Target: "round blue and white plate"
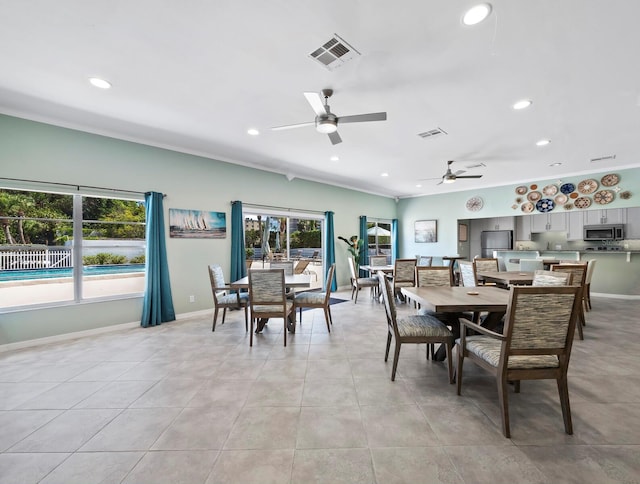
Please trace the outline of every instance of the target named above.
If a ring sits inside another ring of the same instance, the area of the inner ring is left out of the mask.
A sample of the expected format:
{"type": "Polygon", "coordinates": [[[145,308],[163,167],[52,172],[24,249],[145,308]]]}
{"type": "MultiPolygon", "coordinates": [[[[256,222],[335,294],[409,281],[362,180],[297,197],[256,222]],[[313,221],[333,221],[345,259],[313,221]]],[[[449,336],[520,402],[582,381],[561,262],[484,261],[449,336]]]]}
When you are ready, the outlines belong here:
{"type": "Polygon", "coordinates": [[[540,212],[548,212],[554,209],[555,205],[554,201],[552,199],[544,198],[543,198],[536,203],[536,209],[540,212]]]}

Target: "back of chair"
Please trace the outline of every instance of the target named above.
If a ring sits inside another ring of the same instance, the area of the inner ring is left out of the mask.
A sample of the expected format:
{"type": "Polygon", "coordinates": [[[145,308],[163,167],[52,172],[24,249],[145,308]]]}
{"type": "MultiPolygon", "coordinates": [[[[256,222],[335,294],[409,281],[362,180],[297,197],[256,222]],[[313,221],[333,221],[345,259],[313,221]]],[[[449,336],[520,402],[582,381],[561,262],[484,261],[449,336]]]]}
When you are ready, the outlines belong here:
{"type": "Polygon", "coordinates": [[[495,272],[499,271],[499,262],[497,258],[476,258],[473,262],[475,269],[476,273],[481,272],[495,272]]]}
{"type": "Polygon", "coordinates": [[[330,267],[327,273],[327,276],[325,282],[325,302],[329,302],[331,292],[331,288],[334,276],[335,270],[335,263],[330,266],[330,267]]]}
{"type": "Polygon", "coordinates": [[[357,278],[355,264],[353,257],[349,256],[348,257],[348,263],[350,271],[352,281],[357,280],[357,278]]]}
{"type": "Polygon", "coordinates": [[[591,282],[597,259],[592,259],[587,261],[587,272],[585,280],[585,284],[590,284],[591,282]]]}
{"type": "Polygon", "coordinates": [[[208,265],[208,269],[212,291],[214,298],[216,298],[221,295],[226,291],[226,285],[223,272],[221,266],[216,264],[208,265]]]}
{"type": "Polygon", "coordinates": [[[270,268],[273,269],[280,269],[284,270],[284,274],[289,276],[294,274],[294,261],[274,261],[270,263],[270,268]]]}
{"type": "Polygon", "coordinates": [[[294,270],[294,274],[303,274],[310,262],[310,260],[299,260],[295,266],[294,270]]]}
{"type": "Polygon", "coordinates": [[[459,260],[458,264],[460,271],[462,285],[466,287],[474,287],[477,285],[476,276],[473,263],[472,261],[463,260],[459,260]]]}
{"type": "Polygon", "coordinates": [[[393,290],[389,281],[382,271],[378,271],[377,275],[382,293],[386,316],[389,329],[393,331],[394,337],[398,338],[398,333],[396,317],[397,317],[397,312],[393,290]]]}
{"type": "Polygon", "coordinates": [[[534,272],[534,276],[532,284],[534,286],[564,286],[571,285],[572,278],[572,274],[569,272],[562,272],[542,270],[537,270],[534,272]]]}
{"type": "Polygon", "coordinates": [[[402,284],[405,285],[410,284],[415,286],[415,271],[417,260],[413,258],[411,259],[396,259],[395,263],[394,276],[394,285],[402,284]]]}
{"type": "Polygon", "coordinates": [[[416,257],[417,259],[417,265],[420,266],[430,266],[432,265],[433,257],[429,256],[420,256],[420,255],[416,257]]]}
{"type": "Polygon", "coordinates": [[[539,259],[520,259],[519,266],[519,270],[525,272],[533,272],[537,270],[542,270],[544,267],[543,260],[539,259]]]}
{"type": "Polygon", "coordinates": [[[257,305],[264,306],[274,306],[274,310],[277,310],[276,306],[286,306],[285,278],[284,269],[267,269],[265,270],[255,270],[249,271],[249,295],[252,308],[257,305]]]}
{"type": "Polygon", "coordinates": [[[452,286],[451,273],[449,266],[418,266],[415,268],[416,274],[416,283],[418,287],[433,286],[452,286]]]}
{"type": "Polygon", "coordinates": [[[386,256],[382,255],[377,255],[373,256],[370,256],[370,258],[369,265],[374,266],[382,266],[387,265],[387,260],[386,256]]]}
{"type": "Polygon", "coordinates": [[[587,271],[587,265],[583,263],[568,264],[562,263],[560,264],[555,264],[551,266],[551,271],[556,272],[567,272],[572,274],[572,278],[571,285],[576,286],[583,287],[585,284],[586,275],[587,271]]]}
{"type": "Polygon", "coordinates": [[[510,299],[504,324],[505,348],[502,358],[507,358],[511,356],[556,355],[561,359],[560,364],[567,364],[569,353],[573,339],[578,311],[582,302],[579,296],[580,288],[573,286],[551,287],[511,286],[510,299]],[[563,362],[562,354],[566,356],[563,362]]]}

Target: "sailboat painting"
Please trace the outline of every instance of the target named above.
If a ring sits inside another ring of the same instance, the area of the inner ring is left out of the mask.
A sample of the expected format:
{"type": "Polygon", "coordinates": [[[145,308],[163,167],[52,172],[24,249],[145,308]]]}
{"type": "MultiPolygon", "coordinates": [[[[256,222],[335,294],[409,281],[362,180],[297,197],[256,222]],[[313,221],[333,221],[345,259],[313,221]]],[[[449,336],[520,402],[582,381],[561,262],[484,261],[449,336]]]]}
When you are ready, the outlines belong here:
{"type": "Polygon", "coordinates": [[[226,214],[223,212],[215,212],[195,210],[173,209],[169,209],[170,238],[226,238],[226,214]]]}

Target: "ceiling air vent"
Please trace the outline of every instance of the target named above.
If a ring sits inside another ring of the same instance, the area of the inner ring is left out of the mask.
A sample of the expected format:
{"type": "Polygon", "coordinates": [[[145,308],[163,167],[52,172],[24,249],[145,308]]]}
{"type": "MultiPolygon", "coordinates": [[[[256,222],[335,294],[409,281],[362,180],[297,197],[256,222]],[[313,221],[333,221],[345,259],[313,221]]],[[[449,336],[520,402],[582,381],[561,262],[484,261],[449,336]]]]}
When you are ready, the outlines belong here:
{"type": "Polygon", "coordinates": [[[590,159],[591,164],[592,163],[595,163],[608,160],[612,160],[616,159],[616,155],[614,154],[615,155],[611,155],[594,158],[590,159]]]}
{"type": "Polygon", "coordinates": [[[438,128],[433,129],[422,133],[420,133],[417,135],[423,138],[431,138],[437,136],[449,134],[447,132],[442,129],[438,127],[438,128]]]}
{"type": "Polygon", "coordinates": [[[312,52],[309,56],[317,61],[330,70],[333,70],[340,67],[353,58],[360,55],[360,53],[340,37],[336,33],[332,38],[323,45],[312,52]]]}

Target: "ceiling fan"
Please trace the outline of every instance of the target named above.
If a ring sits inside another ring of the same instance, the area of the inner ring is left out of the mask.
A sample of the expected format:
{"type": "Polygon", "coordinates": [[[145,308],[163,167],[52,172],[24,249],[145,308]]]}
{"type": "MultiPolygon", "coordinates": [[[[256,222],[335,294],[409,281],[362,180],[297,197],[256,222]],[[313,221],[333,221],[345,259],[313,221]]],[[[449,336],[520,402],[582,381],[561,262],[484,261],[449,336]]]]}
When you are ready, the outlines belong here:
{"type": "Polygon", "coordinates": [[[383,121],[387,119],[386,112],[372,113],[338,117],[330,111],[330,107],[327,99],[333,95],[333,89],[322,89],[322,95],[324,98],[324,104],[319,93],[313,92],[305,92],[304,95],[316,114],[315,120],[310,122],[281,126],[270,128],[273,130],[282,130],[314,125],[317,131],[321,133],[327,134],[333,145],[343,142],[337,131],[338,124],[375,121],[383,121]]]}
{"type": "MultiPolygon", "coordinates": [[[[458,179],[476,178],[480,178],[484,175],[471,175],[461,176],[461,174],[466,172],[466,170],[459,170],[454,173],[451,170],[451,164],[455,161],[450,159],[447,163],[447,169],[445,173],[441,178],[441,181],[437,185],[444,183],[454,183],[458,179]]],[[[430,178],[433,179],[438,179],[436,178],[430,178]]],[[[429,180],[428,178],[424,180],[429,180]]]]}

